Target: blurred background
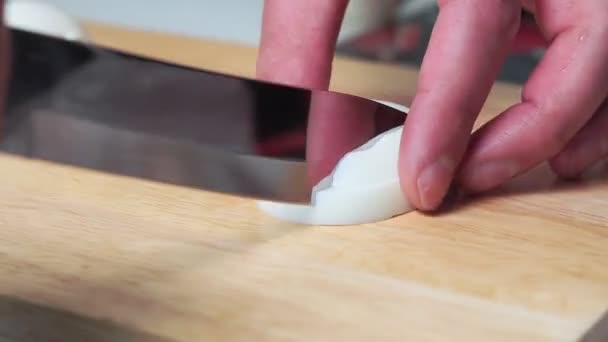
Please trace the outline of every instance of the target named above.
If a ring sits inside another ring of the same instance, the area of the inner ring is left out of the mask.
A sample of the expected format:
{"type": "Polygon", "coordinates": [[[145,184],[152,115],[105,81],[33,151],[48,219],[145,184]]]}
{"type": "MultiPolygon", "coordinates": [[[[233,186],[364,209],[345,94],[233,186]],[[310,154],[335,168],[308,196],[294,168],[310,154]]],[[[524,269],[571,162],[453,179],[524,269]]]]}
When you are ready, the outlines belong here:
{"type": "MultiPolygon", "coordinates": [[[[77,18],[122,25],[135,28],[167,32],[209,39],[219,40],[254,46],[259,42],[263,0],[108,0],[45,0],[49,3],[57,6],[77,18]]],[[[339,40],[338,53],[363,58],[415,65],[421,62],[437,13],[436,0],[351,0],[343,25],[339,40]]],[[[535,26],[530,14],[522,12],[524,20],[520,34],[500,75],[502,82],[523,83],[544,53],[544,44],[535,26]]]]}

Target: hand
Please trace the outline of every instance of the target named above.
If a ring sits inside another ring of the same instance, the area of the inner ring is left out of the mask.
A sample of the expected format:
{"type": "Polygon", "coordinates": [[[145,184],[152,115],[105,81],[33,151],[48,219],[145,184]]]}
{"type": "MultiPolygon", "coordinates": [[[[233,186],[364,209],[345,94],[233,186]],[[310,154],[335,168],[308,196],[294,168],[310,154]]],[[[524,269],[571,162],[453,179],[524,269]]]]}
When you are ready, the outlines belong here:
{"type": "MultiPolygon", "coordinates": [[[[512,1],[504,0],[439,0],[440,13],[421,69],[417,92],[404,128],[401,148],[400,169],[403,190],[413,205],[422,210],[437,209],[454,180],[466,190],[474,192],[489,190],[545,161],[549,161],[559,176],[574,176],[608,155],[608,44],[608,2],[601,0],[572,1],[562,0],[512,1]],[[516,104],[480,129],[471,137],[472,128],[518,29],[522,4],[535,10],[539,25],[550,45],[545,57],[524,87],[521,103],[516,104]]],[[[342,18],[347,4],[347,0],[266,0],[262,38],[258,67],[258,76],[269,80],[316,88],[328,86],[336,40],[342,18]]]]}

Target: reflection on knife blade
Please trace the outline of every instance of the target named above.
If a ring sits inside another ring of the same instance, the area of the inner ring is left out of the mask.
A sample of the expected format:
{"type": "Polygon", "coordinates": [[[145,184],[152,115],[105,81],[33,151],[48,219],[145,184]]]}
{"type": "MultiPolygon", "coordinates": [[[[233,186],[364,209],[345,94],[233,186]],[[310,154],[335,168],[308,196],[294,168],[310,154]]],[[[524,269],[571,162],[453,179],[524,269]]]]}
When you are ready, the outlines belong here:
{"type": "Polygon", "coordinates": [[[6,122],[1,151],[108,172],[243,196],[286,202],[309,202],[312,188],[316,181],[328,174],[343,155],[384,131],[403,124],[405,114],[379,103],[345,94],[289,87],[173,65],[83,43],[62,40],[30,32],[12,30],[12,74],[5,117],[6,122]]]}

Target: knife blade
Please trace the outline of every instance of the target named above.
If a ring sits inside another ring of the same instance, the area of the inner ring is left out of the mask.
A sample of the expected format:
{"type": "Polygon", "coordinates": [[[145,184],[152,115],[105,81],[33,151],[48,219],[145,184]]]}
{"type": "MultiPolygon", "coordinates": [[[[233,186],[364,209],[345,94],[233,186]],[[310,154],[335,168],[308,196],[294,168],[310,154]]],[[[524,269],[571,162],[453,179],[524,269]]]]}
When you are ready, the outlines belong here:
{"type": "Polygon", "coordinates": [[[313,185],[331,171],[340,157],[379,134],[402,124],[407,114],[383,104],[356,96],[323,90],[298,88],[169,63],[86,42],[72,41],[9,27],[11,62],[0,152],[100,171],[234,195],[275,201],[309,203],[313,185]]]}
{"type": "Polygon", "coordinates": [[[585,332],[583,336],[579,340],[579,342],[603,342],[608,341],[608,311],[606,311],[593,325],[589,330],[585,332]]]}

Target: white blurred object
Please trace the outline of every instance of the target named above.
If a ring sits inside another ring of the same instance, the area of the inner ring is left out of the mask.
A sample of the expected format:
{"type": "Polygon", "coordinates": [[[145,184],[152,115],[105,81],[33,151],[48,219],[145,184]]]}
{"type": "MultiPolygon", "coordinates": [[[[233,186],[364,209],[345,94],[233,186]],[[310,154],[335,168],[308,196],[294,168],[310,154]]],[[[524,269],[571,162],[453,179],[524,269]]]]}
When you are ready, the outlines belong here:
{"type": "Polygon", "coordinates": [[[5,4],[4,18],[5,22],[9,27],[31,32],[42,34],[73,41],[86,39],[84,30],[80,25],[77,19],[71,16],[60,8],[43,1],[27,0],[12,0],[5,4]]]}
{"type": "MultiPolygon", "coordinates": [[[[272,217],[297,224],[329,226],[338,225],[354,225],[378,222],[413,211],[414,209],[401,190],[398,172],[398,164],[402,125],[377,136],[361,146],[347,154],[340,160],[331,174],[325,178],[314,187],[312,193],[311,204],[305,205],[267,201],[258,201],[258,208],[272,217]]],[[[407,113],[409,108],[391,102],[377,101],[407,113]]]]}

